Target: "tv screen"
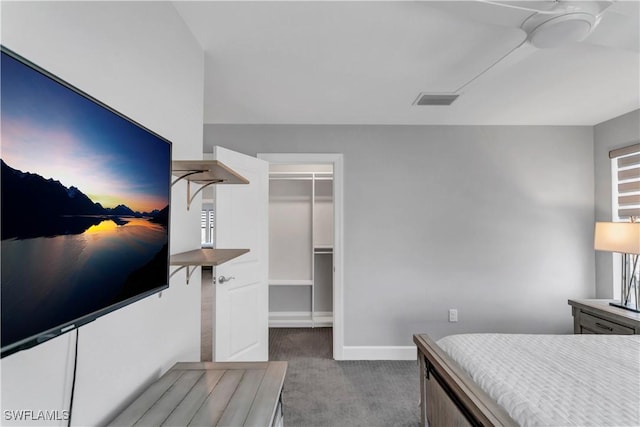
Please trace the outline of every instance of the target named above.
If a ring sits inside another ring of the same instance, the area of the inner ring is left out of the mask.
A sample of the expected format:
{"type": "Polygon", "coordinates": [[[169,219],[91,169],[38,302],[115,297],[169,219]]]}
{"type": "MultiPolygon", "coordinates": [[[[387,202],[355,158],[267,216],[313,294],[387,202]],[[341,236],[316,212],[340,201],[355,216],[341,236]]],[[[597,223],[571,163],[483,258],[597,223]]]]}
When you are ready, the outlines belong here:
{"type": "Polygon", "coordinates": [[[1,295],[1,353],[2,357],[42,342],[168,287],[170,181],[171,177],[171,143],[67,83],[31,63],[3,46],[1,62],[1,138],[0,143],[1,179],[1,295]]]}

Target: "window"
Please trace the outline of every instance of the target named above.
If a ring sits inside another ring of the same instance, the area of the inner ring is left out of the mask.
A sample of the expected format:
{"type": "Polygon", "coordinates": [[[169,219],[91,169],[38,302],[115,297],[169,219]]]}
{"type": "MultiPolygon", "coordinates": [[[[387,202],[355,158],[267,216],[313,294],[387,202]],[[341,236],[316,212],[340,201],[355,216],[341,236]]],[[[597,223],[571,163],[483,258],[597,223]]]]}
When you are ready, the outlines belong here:
{"type": "Polygon", "coordinates": [[[213,246],[214,217],[214,211],[211,209],[203,209],[201,212],[201,242],[203,246],[213,246]]]}
{"type": "Polygon", "coordinates": [[[634,145],[611,151],[608,156],[612,159],[613,183],[613,212],[612,216],[614,221],[635,221],[640,220],[640,143],[634,145]]]}
{"type": "MultiPolygon", "coordinates": [[[[619,222],[640,221],[640,143],[614,150],[608,154],[611,160],[612,180],[612,221],[619,222]]],[[[623,269],[629,269],[628,265],[624,264],[621,268],[613,268],[613,296],[615,300],[621,298],[621,287],[614,285],[622,282],[623,278],[623,269]]],[[[621,265],[623,261],[622,253],[613,253],[613,266],[621,265]]]]}

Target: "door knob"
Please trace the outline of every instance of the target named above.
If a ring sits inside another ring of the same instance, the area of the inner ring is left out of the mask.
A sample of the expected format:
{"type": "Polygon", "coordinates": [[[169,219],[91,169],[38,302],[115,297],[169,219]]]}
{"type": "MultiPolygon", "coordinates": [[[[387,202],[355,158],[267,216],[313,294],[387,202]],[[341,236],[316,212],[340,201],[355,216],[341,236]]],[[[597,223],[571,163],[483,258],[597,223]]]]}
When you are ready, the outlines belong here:
{"type": "Polygon", "coordinates": [[[224,284],[224,283],[232,280],[236,278],[233,276],[228,277],[222,276],[221,275],[218,279],[218,283],[220,284],[224,284]]]}

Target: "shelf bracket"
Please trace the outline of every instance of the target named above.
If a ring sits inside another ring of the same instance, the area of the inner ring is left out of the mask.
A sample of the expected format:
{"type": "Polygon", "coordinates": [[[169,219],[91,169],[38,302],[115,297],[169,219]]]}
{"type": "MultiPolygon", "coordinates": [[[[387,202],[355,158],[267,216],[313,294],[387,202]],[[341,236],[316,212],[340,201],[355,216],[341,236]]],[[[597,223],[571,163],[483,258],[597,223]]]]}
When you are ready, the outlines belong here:
{"type": "Polygon", "coordinates": [[[221,183],[225,181],[224,179],[211,179],[206,182],[202,182],[198,181],[201,185],[201,187],[191,195],[191,180],[187,177],[198,174],[203,173],[208,171],[204,169],[198,169],[189,171],[181,175],[171,182],[171,188],[178,182],[186,178],[187,184],[187,210],[190,210],[190,206],[197,194],[201,192],[205,188],[213,184],[221,183]]]}
{"type": "Polygon", "coordinates": [[[187,211],[191,210],[190,209],[190,206],[197,194],[201,192],[202,190],[211,185],[222,182],[224,181],[220,179],[221,180],[213,180],[209,182],[202,184],[200,188],[193,193],[193,195],[191,195],[191,188],[190,190],[191,184],[190,186],[191,182],[189,179],[187,182],[187,211]]]}
{"type": "Polygon", "coordinates": [[[222,183],[229,184],[249,184],[249,181],[228,167],[216,160],[177,160],[172,162],[172,174],[175,178],[171,183],[171,187],[183,180],[187,180],[187,211],[192,203],[197,194],[210,185],[222,183]],[[192,194],[191,187],[192,182],[202,186],[192,194]]]}
{"type": "Polygon", "coordinates": [[[191,170],[193,171],[189,171],[182,175],[178,177],[171,183],[171,187],[181,180],[186,178],[192,175],[200,173],[205,172],[205,170],[191,170]]]}
{"type": "Polygon", "coordinates": [[[188,286],[191,277],[196,270],[198,266],[192,266],[193,267],[190,271],[189,267],[191,266],[184,265],[182,265],[176,269],[171,273],[170,274],[169,278],[173,277],[178,272],[183,269],[186,269],[186,283],[188,286]]]}

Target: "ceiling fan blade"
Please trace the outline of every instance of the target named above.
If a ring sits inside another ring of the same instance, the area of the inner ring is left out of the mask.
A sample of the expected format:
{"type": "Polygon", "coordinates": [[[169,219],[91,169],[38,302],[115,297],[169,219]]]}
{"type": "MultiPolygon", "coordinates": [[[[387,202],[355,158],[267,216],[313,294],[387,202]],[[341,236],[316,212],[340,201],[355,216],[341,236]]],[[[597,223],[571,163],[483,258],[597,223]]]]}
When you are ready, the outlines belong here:
{"type": "Polygon", "coordinates": [[[598,15],[611,6],[616,0],[543,0],[523,1],[479,0],[478,1],[507,8],[519,9],[540,14],[548,14],[552,15],[573,12],[586,12],[598,15]]]}
{"type": "Polygon", "coordinates": [[[517,0],[513,1],[484,0],[478,0],[478,1],[498,6],[505,7],[522,10],[530,12],[547,13],[554,13],[554,10],[558,4],[558,2],[553,0],[543,1],[544,0],[520,1],[517,0]]]}
{"type": "MultiPolygon", "coordinates": [[[[550,21],[555,25],[566,16],[572,17],[583,16],[591,17],[594,30],[587,38],[586,43],[635,51],[640,50],[640,29],[637,17],[640,12],[638,8],[640,2],[634,1],[634,6],[619,6],[620,2],[609,0],[583,1],[563,0],[515,1],[480,0],[468,2],[469,1],[430,2],[430,6],[467,20],[488,24],[518,28],[524,32],[522,42],[463,83],[453,92],[458,94],[472,87],[476,81],[489,79],[514,66],[538,50],[531,41],[535,34],[533,30],[522,25],[526,22],[533,22],[535,30],[550,21]]],[[[541,47],[558,47],[541,45],[541,47]]],[[[554,36],[553,30],[550,36],[554,36]]]]}
{"type": "Polygon", "coordinates": [[[619,2],[603,14],[598,25],[584,42],[594,45],[637,52],[640,52],[640,21],[637,16],[640,16],[640,2],[619,2]]]}
{"type": "Polygon", "coordinates": [[[539,49],[528,43],[524,42],[487,68],[478,73],[478,74],[458,88],[454,93],[461,93],[473,86],[474,82],[490,78],[496,76],[514,66],[527,58],[539,49]]]}
{"type": "Polygon", "coordinates": [[[518,28],[533,12],[519,8],[504,7],[493,2],[477,1],[428,1],[428,6],[450,14],[454,18],[486,24],[518,28]]]}

